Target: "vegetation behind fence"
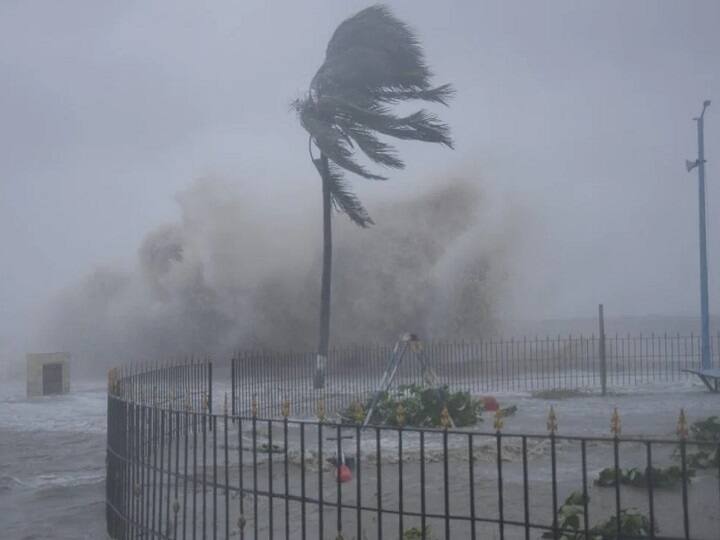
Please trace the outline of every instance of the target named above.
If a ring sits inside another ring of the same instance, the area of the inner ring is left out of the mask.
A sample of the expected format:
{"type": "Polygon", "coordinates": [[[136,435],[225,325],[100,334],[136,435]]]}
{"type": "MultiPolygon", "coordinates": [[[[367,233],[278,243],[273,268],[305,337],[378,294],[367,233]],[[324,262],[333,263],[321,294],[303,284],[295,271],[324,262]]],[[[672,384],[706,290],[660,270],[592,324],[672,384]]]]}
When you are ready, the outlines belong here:
{"type": "MultiPolygon", "coordinates": [[[[595,389],[599,391],[609,388],[685,379],[688,375],[681,370],[700,367],[700,335],[650,335],[605,336],[603,355],[602,340],[595,336],[561,336],[541,338],[527,338],[469,343],[424,342],[422,353],[441,383],[476,394],[503,391],[531,391],[555,389],[595,389]]],[[[329,412],[335,412],[357,401],[365,401],[378,387],[393,351],[393,345],[358,345],[331,350],[328,359],[325,389],[314,390],[312,382],[316,359],[314,353],[256,351],[240,353],[232,360],[232,409],[234,413],[247,414],[253,398],[258,401],[260,414],[271,416],[279,414],[278,404],[287,399],[293,403],[298,414],[312,414],[316,402],[322,398],[329,412]]],[[[417,359],[411,354],[405,358],[396,378],[396,385],[423,383],[423,372],[417,359]]],[[[720,333],[711,343],[711,355],[717,364],[720,348],[720,333]]]]}

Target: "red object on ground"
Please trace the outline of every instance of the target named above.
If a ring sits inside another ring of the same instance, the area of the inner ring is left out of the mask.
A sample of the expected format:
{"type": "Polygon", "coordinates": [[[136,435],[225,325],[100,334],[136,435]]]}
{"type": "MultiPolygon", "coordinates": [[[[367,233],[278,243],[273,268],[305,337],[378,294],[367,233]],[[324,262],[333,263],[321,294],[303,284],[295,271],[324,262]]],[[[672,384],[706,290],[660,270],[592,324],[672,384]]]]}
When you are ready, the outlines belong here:
{"type": "Polygon", "coordinates": [[[486,396],[482,398],[484,410],[492,412],[499,410],[499,405],[495,397],[491,396],[486,396]]]}
{"type": "Polygon", "coordinates": [[[350,469],[347,465],[343,463],[338,466],[337,471],[337,481],[340,483],[344,483],[348,482],[352,480],[352,473],[350,469]]]}

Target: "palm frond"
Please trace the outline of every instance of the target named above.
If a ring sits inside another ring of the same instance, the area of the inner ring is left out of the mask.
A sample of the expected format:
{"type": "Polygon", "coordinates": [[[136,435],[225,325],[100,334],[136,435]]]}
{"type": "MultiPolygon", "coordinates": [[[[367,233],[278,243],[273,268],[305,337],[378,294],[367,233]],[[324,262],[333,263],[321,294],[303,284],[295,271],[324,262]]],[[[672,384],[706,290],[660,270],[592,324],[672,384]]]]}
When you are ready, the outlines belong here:
{"type": "Polygon", "coordinates": [[[392,146],[382,141],[368,129],[360,125],[354,123],[340,124],[340,128],[371,160],[375,162],[391,168],[401,169],[404,168],[404,162],[398,158],[396,151],[392,146]]]}
{"type": "MultiPolygon", "coordinates": [[[[326,177],[330,191],[332,203],[336,210],[347,215],[353,222],[361,227],[366,228],[374,223],[364,207],[355,194],[350,191],[344,178],[341,169],[331,162],[329,162],[326,177]]],[[[313,162],[321,175],[323,175],[322,164],[320,159],[314,159],[313,162]]]]}
{"type": "Polygon", "coordinates": [[[382,88],[372,92],[374,99],[379,102],[383,102],[393,104],[405,101],[417,100],[429,102],[439,103],[446,106],[449,104],[449,100],[455,95],[455,90],[449,83],[435,88],[423,89],[418,89],[382,88]]]}
{"type": "MultiPolygon", "coordinates": [[[[368,179],[386,179],[371,172],[355,159],[356,150],[362,152],[373,162],[386,167],[400,169],[405,166],[392,146],[380,139],[381,135],[402,139],[443,144],[453,148],[449,127],[433,114],[422,109],[406,116],[394,115],[390,106],[414,100],[447,105],[455,91],[449,83],[434,88],[431,84],[432,74],[426,62],[421,44],[411,29],[393,15],[386,6],[375,5],[361,11],[340,24],[328,43],[325,60],[311,82],[307,97],[294,102],[301,123],[322,153],[337,167],[336,173],[343,169],[368,179]]],[[[360,203],[347,189],[340,176],[338,196],[333,199],[339,209],[352,212],[360,203]]],[[[362,212],[351,219],[357,223],[372,223],[362,212]]]]}
{"type": "Polygon", "coordinates": [[[311,112],[311,107],[307,106],[301,113],[301,123],[311,136],[318,147],[328,158],[342,168],[368,179],[385,180],[387,177],[371,173],[361,165],[352,159],[353,152],[347,137],[337,126],[323,120],[311,112]]]}

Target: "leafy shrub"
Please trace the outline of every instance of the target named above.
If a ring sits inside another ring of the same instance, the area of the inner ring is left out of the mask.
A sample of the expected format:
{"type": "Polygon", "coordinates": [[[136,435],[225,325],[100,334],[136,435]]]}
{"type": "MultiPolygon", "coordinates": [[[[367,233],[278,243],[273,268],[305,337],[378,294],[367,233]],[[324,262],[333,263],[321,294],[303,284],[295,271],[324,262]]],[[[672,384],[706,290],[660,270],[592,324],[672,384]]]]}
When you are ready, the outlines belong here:
{"type": "MultiPolygon", "coordinates": [[[[620,513],[620,538],[632,538],[649,537],[651,530],[650,521],[648,517],[643,514],[636,509],[622,509],[620,513]]],[[[592,528],[590,532],[591,538],[599,540],[616,540],[618,537],[616,520],[614,516],[603,523],[592,528]]],[[[654,531],[657,532],[657,526],[654,531]]]]}
{"type": "Polygon", "coordinates": [[[693,439],[705,442],[713,442],[720,443],[720,417],[716,416],[712,416],[703,420],[695,422],[691,425],[690,432],[693,439]]]}
{"type": "MultiPolygon", "coordinates": [[[[436,387],[426,387],[419,385],[406,385],[389,392],[383,392],[374,409],[369,423],[379,425],[426,427],[442,427],[441,417],[443,409],[447,406],[448,413],[457,427],[473,425],[481,421],[482,401],[463,391],[451,392],[447,385],[436,387]]],[[[362,423],[364,414],[371,404],[372,398],[363,405],[354,404],[339,413],[343,422],[352,423],[362,423]]]]}
{"type": "MultiPolygon", "coordinates": [[[[637,468],[619,469],[620,483],[624,485],[629,485],[635,487],[647,487],[649,479],[652,479],[652,486],[658,488],[670,488],[681,482],[683,478],[682,469],[678,466],[674,465],[666,468],[659,468],[653,467],[644,471],[637,468]]],[[[606,468],[600,471],[598,478],[594,481],[595,485],[606,487],[611,487],[616,485],[616,470],[613,468],[606,468]]],[[[694,469],[687,469],[688,482],[695,474],[694,469]]]]}
{"type": "MultiPolygon", "coordinates": [[[[402,540],[419,540],[423,539],[423,530],[419,527],[414,527],[404,530],[403,533],[402,540]]],[[[426,526],[424,532],[425,536],[424,537],[427,540],[432,540],[433,538],[431,534],[430,526],[426,526]]]]}
{"type": "MultiPolygon", "coordinates": [[[[585,537],[583,521],[584,504],[590,501],[588,496],[587,500],[580,492],[572,492],[558,511],[558,526],[561,531],[557,538],[561,540],[614,540],[618,539],[617,530],[617,525],[615,516],[600,524],[589,528],[589,537],[585,537]]],[[[649,535],[651,530],[649,519],[636,509],[621,509],[620,514],[620,538],[629,538],[645,537],[649,535]]],[[[549,531],[543,534],[543,538],[554,538],[553,532],[549,531]]],[[[658,532],[656,526],[654,532],[658,532]]]]}
{"type": "MultiPolygon", "coordinates": [[[[695,422],[691,425],[690,430],[691,439],[702,442],[712,443],[716,443],[720,445],[720,417],[716,416],[711,416],[703,420],[695,422]]],[[[687,466],[694,469],[720,468],[720,449],[708,446],[704,446],[693,452],[686,454],[687,466]]],[[[674,454],[676,458],[680,458],[680,453],[677,449],[674,454]]]]}

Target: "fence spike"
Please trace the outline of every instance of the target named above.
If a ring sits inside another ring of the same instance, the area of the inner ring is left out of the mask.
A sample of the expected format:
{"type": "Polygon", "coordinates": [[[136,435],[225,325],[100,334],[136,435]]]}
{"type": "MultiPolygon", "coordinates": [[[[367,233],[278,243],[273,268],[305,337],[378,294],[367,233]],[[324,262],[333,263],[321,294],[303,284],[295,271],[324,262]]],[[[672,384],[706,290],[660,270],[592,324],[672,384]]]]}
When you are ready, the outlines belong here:
{"type": "Polygon", "coordinates": [[[251,415],[253,418],[257,417],[258,409],[258,404],[257,400],[254,396],[251,402],[251,415]]]}
{"type": "Polygon", "coordinates": [[[224,394],[224,399],[223,412],[224,416],[227,416],[228,412],[228,395],[226,391],[224,394]]]}
{"type": "Polygon", "coordinates": [[[678,437],[682,440],[684,440],[688,438],[689,433],[686,415],[684,409],[685,408],[681,408],[677,424],[676,433],[678,437]]]}
{"type": "Polygon", "coordinates": [[[504,425],[503,416],[503,415],[500,409],[499,409],[495,412],[494,419],[494,429],[498,432],[500,432],[504,425]]]}
{"type": "Polygon", "coordinates": [[[548,415],[547,424],[547,429],[550,434],[554,434],[558,431],[558,426],[557,417],[553,406],[551,405],[548,415]]]}
{"type": "Polygon", "coordinates": [[[316,415],[317,417],[320,422],[324,422],[326,419],[326,415],[325,404],[323,399],[319,399],[317,402],[316,415]]]}
{"type": "Polygon", "coordinates": [[[349,409],[350,415],[353,421],[360,424],[364,421],[365,417],[365,411],[363,406],[361,402],[357,401],[353,401],[350,405],[349,409]]]}
{"type": "Polygon", "coordinates": [[[396,419],[398,426],[403,426],[405,425],[406,417],[406,412],[402,402],[399,402],[396,411],[396,419]]]}
{"type": "Polygon", "coordinates": [[[621,425],[621,421],[617,407],[615,407],[611,416],[610,429],[614,437],[619,437],[622,430],[621,425]]]}
{"type": "Polygon", "coordinates": [[[281,408],[281,415],[282,413],[283,418],[287,419],[290,415],[290,402],[287,398],[282,401],[281,408]]]}
{"type": "Polygon", "coordinates": [[[448,429],[450,425],[451,421],[450,420],[450,415],[446,404],[445,403],[441,412],[440,418],[440,422],[443,428],[444,429],[448,429]]]}

